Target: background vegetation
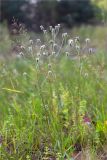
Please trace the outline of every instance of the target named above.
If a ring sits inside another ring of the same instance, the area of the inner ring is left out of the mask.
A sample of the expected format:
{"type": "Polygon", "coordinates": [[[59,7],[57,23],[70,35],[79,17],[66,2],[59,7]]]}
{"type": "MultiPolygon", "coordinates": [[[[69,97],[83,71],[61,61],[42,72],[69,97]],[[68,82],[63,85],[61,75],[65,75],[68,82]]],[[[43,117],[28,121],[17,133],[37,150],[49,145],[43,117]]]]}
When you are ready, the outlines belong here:
{"type": "Polygon", "coordinates": [[[58,23],[62,23],[62,24],[67,26],[68,27],[73,27],[74,25],[87,24],[94,24],[101,23],[102,18],[103,14],[107,12],[106,4],[106,0],[101,1],[101,0],[96,2],[95,0],[92,1],[88,0],[63,0],[59,1],[55,0],[49,1],[51,0],[38,0],[34,3],[30,3],[32,2],[29,0],[5,0],[0,0],[1,6],[1,21],[7,20],[8,24],[11,24],[12,22],[13,17],[21,23],[23,23],[25,24],[27,28],[32,29],[38,32],[40,24],[41,25],[45,25],[45,27],[49,26],[50,25],[54,25],[58,23]]]}

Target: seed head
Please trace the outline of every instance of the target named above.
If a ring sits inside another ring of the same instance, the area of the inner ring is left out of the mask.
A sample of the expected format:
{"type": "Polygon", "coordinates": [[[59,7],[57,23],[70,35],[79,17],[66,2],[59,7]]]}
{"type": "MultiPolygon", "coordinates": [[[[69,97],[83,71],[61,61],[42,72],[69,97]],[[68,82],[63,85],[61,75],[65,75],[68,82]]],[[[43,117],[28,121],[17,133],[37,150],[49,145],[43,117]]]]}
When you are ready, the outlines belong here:
{"type": "Polygon", "coordinates": [[[49,26],[50,32],[52,30],[52,26],[49,26]]]}
{"type": "Polygon", "coordinates": [[[47,46],[43,45],[40,47],[40,50],[44,50],[46,47],[47,46]]]}
{"type": "Polygon", "coordinates": [[[38,42],[36,43],[41,43],[41,40],[39,39],[35,40],[38,42]]]}
{"type": "Polygon", "coordinates": [[[44,28],[42,24],[40,27],[41,30],[44,30],[44,28]]]}
{"type": "Polygon", "coordinates": [[[57,45],[55,42],[53,45],[54,48],[58,46],[57,45]]]}
{"type": "Polygon", "coordinates": [[[52,36],[56,35],[55,34],[55,29],[53,27],[51,31],[52,32],[52,36]]]}
{"type": "Polygon", "coordinates": [[[28,48],[29,52],[32,52],[32,46],[29,46],[28,48]]]}
{"type": "Polygon", "coordinates": [[[69,39],[68,41],[68,45],[71,46],[73,46],[74,42],[73,39],[69,39]]]}
{"type": "Polygon", "coordinates": [[[56,53],[57,52],[52,52],[52,55],[55,55],[56,53]]]}
{"type": "Polygon", "coordinates": [[[55,30],[58,34],[59,30],[59,26],[57,24],[55,27],[55,30]]]}
{"type": "Polygon", "coordinates": [[[80,40],[79,36],[75,37],[75,43],[79,42],[80,40]]]}
{"type": "Polygon", "coordinates": [[[52,40],[50,40],[49,43],[52,44],[55,42],[52,40]]]}
{"type": "Polygon", "coordinates": [[[66,33],[62,33],[62,38],[66,38],[68,34],[66,33]]]}
{"type": "Polygon", "coordinates": [[[36,62],[38,63],[39,62],[39,58],[36,58],[36,62]]]}
{"type": "Polygon", "coordinates": [[[43,30],[43,33],[46,34],[47,32],[47,30],[43,30]]]}
{"type": "Polygon", "coordinates": [[[44,57],[45,56],[48,54],[45,52],[42,53],[44,57]]]}
{"type": "Polygon", "coordinates": [[[29,42],[32,46],[33,43],[33,40],[31,39],[30,38],[29,42]]]}
{"type": "Polygon", "coordinates": [[[88,38],[85,39],[86,44],[88,44],[90,41],[90,39],[88,38]]]}
{"type": "Polygon", "coordinates": [[[26,48],[25,47],[21,45],[20,47],[22,50],[26,48]]]}
{"type": "Polygon", "coordinates": [[[60,28],[61,25],[60,24],[56,25],[60,28]]]}
{"type": "Polygon", "coordinates": [[[52,75],[52,71],[50,69],[48,72],[49,77],[50,76],[52,75]]]}

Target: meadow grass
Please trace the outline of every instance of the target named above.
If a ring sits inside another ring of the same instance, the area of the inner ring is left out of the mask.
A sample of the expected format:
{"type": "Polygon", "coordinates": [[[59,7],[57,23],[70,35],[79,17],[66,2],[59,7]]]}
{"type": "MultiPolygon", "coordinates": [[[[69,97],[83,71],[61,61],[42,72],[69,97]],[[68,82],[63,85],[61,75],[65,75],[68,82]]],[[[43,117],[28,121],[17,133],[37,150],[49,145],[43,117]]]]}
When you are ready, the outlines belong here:
{"type": "MultiPolygon", "coordinates": [[[[102,153],[106,154],[107,136],[107,77],[106,79],[107,71],[107,63],[106,48],[104,48],[104,35],[100,44],[97,38],[95,39],[89,36],[92,31],[88,27],[88,31],[82,28],[76,33],[82,38],[82,43],[77,37],[70,39],[70,34],[68,35],[64,33],[58,36],[57,30],[52,31],[53,27],[49,35],[43,33],[42,45],[40,40],[29,40],[29,36],[25,36],[22,40],[22,35],[18,37],[23,46],[19,48],[24,49],[15,55],[16,57],[9,56],[8,59],[2,59],[0,62],[0,126],[0,160],[66,160],[73,160],[81,154],[82,160],[88,160],[86,159],[94,160],[101,159],[102,153]],[[86,37],[92,38],[91,42],[86,41],[86,37]],[[85,42],[85,52],[81,49],[85,42]],[[91,51],[91,46],[93,47],[91,51]],[[95,46],[95,51],[93,51],[95,46]]],[[[1,48],[5,50],[5,43],[2,42],[1,48]]],[[[9,40],[10,49],[11,47],[11,40],[9,40]]],[[[4,42],[8,43],[6,37],[4,42]]],[[[72,30],[72,35],[76,32],[72,30]]],[[[6,35],[8,40],[8,35],[6,35]]],[[[43,32],[45,32],[43,28],[43,32]]],[[[98,34],[99,30],[97,30],[98,34]]]]}

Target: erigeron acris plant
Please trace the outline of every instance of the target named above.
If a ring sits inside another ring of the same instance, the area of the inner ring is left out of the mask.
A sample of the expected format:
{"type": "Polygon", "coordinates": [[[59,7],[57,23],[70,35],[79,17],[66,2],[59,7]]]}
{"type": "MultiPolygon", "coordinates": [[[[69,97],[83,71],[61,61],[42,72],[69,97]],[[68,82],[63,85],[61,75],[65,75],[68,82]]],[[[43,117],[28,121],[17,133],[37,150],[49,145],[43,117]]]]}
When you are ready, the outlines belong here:
{"type": "MultiPolygon", "coordinates": [[[[44,77],[43,83],[40,85],[42,86],[47,83],[46,82],[48,79],[51,83],[53,78],[54,80],[55,78],[58,73],[57,74],[55,70],[54,72],[54,66],[56,62],[64,56],[65,57],[68,59],[75,60],[75,58],[78,62],[78,65],[80,77],[84,74],[82,70],[83,62],[82,60],[85,56],[85,58],[90,54],[94,53],[93,50],[93,48],[91,46],[91,42],[90,38],[86,38],[83,42],[81,39],[82,38],[78,36],[74,37],[66,32],[61,34],[60,31],[61,25],[59,24],[54,27],[53,26],[49,26],[49,29],[46,30],[44,26],[41,25],[40,28],[42,32],[43,38],[43,39],[38,38],[35,40],[34,40],[30,38],[28,44],[28,46],[23,46],[23,47],[25,50],[25,52],[20,52],[19,55],[23,57],[26,57],[28,54],[30,58],[31,57],[36,67],[38,74],[36,75],[43,73],[44,77]],[[41,72],[43,69],[44,67],[44,72],[45,73],[41,72]],[[47,66],[45,70],[45,65],[47,66]],[[26,51],[27,49],[27,53],[26,51]]],[[[77,82],[80,83],[80,80],[77,82]]],[[[78,84],[79,86],[81,85],[79,84],[78,84]]],[[[77,91],[80,92],[80,90],[77,91]]]]}
{"type": "MultiPolygon", "coordinates": [[[[18,158],[26,159],[27,157],[31,159],[32,153],[39,156],[33,159],[47,159],[54,158],[63,159],[67,158],[71,160],[71,156],[75,148],[81,145],[83,147],[88,145],[97,147],[96,142],[99,145],[103,138],[103,134],[100,139],[100,133],[106,134],[107,127],[106,122],[107,116],[105,115],[106,111],[106,97],[107,93],[106,88],[106,82],[103,77],[99,78],[99,70],[104,77],[103,71],[105,71],[105,65],[104,60],[101,56],[102,63],[99,58],[98,66],[97,63],[97,55],[88,56],[95,52],[92,46],[92,40],[88,38],[82,41],[82,37],[74,36],[69,33],[61,33],[60,25],[56,25],[55,27],[51,26],[47,29],[42,26],[42,37],[33,37],[29,36],[25,43],[22,39],[19,43],[20,50],[17,51],[18,58],[15,59],[15,63],[11,61],[10,64],[6,64],[6,69],[1,62],[2,69],[1,76],[1,108],[3,107],[3,111],[1,110],[1,120],[5,121],[3,128],[1,126],[1,135],[3,135],[3,139],[0,145],[7,149],[9,146],[12,154],[14,149],[14,154],[8,155],[15,159],[17,155],[21,154],[18,158]],[[7,110],[7,116],[6,116],[5,110],[7,110]],[[21,156],[26,155],[26,158],[21,156]]],[[[5,160],[7,157],[3,157],[5,160]]]]}

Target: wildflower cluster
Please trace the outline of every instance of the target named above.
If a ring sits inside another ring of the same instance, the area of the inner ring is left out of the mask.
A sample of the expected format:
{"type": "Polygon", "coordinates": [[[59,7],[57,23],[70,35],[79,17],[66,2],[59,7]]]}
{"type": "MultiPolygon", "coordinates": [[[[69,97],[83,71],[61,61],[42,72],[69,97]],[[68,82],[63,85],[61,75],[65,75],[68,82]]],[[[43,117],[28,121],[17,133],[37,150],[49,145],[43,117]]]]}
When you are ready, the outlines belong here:
{"type": "Polygon", "coordinates": [[[29,39],[29,40],[28,44],[23,45],[21,44],[20,46],[21,52],[17,53],[19,56],[31,57],[36,60],[37,64],[40,60],[43,61],[47,59],[49,60],[57,57],[61,57],[63,55],[71,58],[71,59],[75,58],[79,56],[87,55],[91,54],[95,52],[95,50],[92,46],[92,44],[90,38],[86,38],[83,42],[79,36],[74,37],[66,32],[61,35],[60,31],[61,25],[59,24],[54,27],[53,26],[49,26],[49,29],[46,30],[44,27],[44,26],[41,25],[40,28],[43,33],[43,36],[40,40],[39,38],[35,39],[29,39]]]}

